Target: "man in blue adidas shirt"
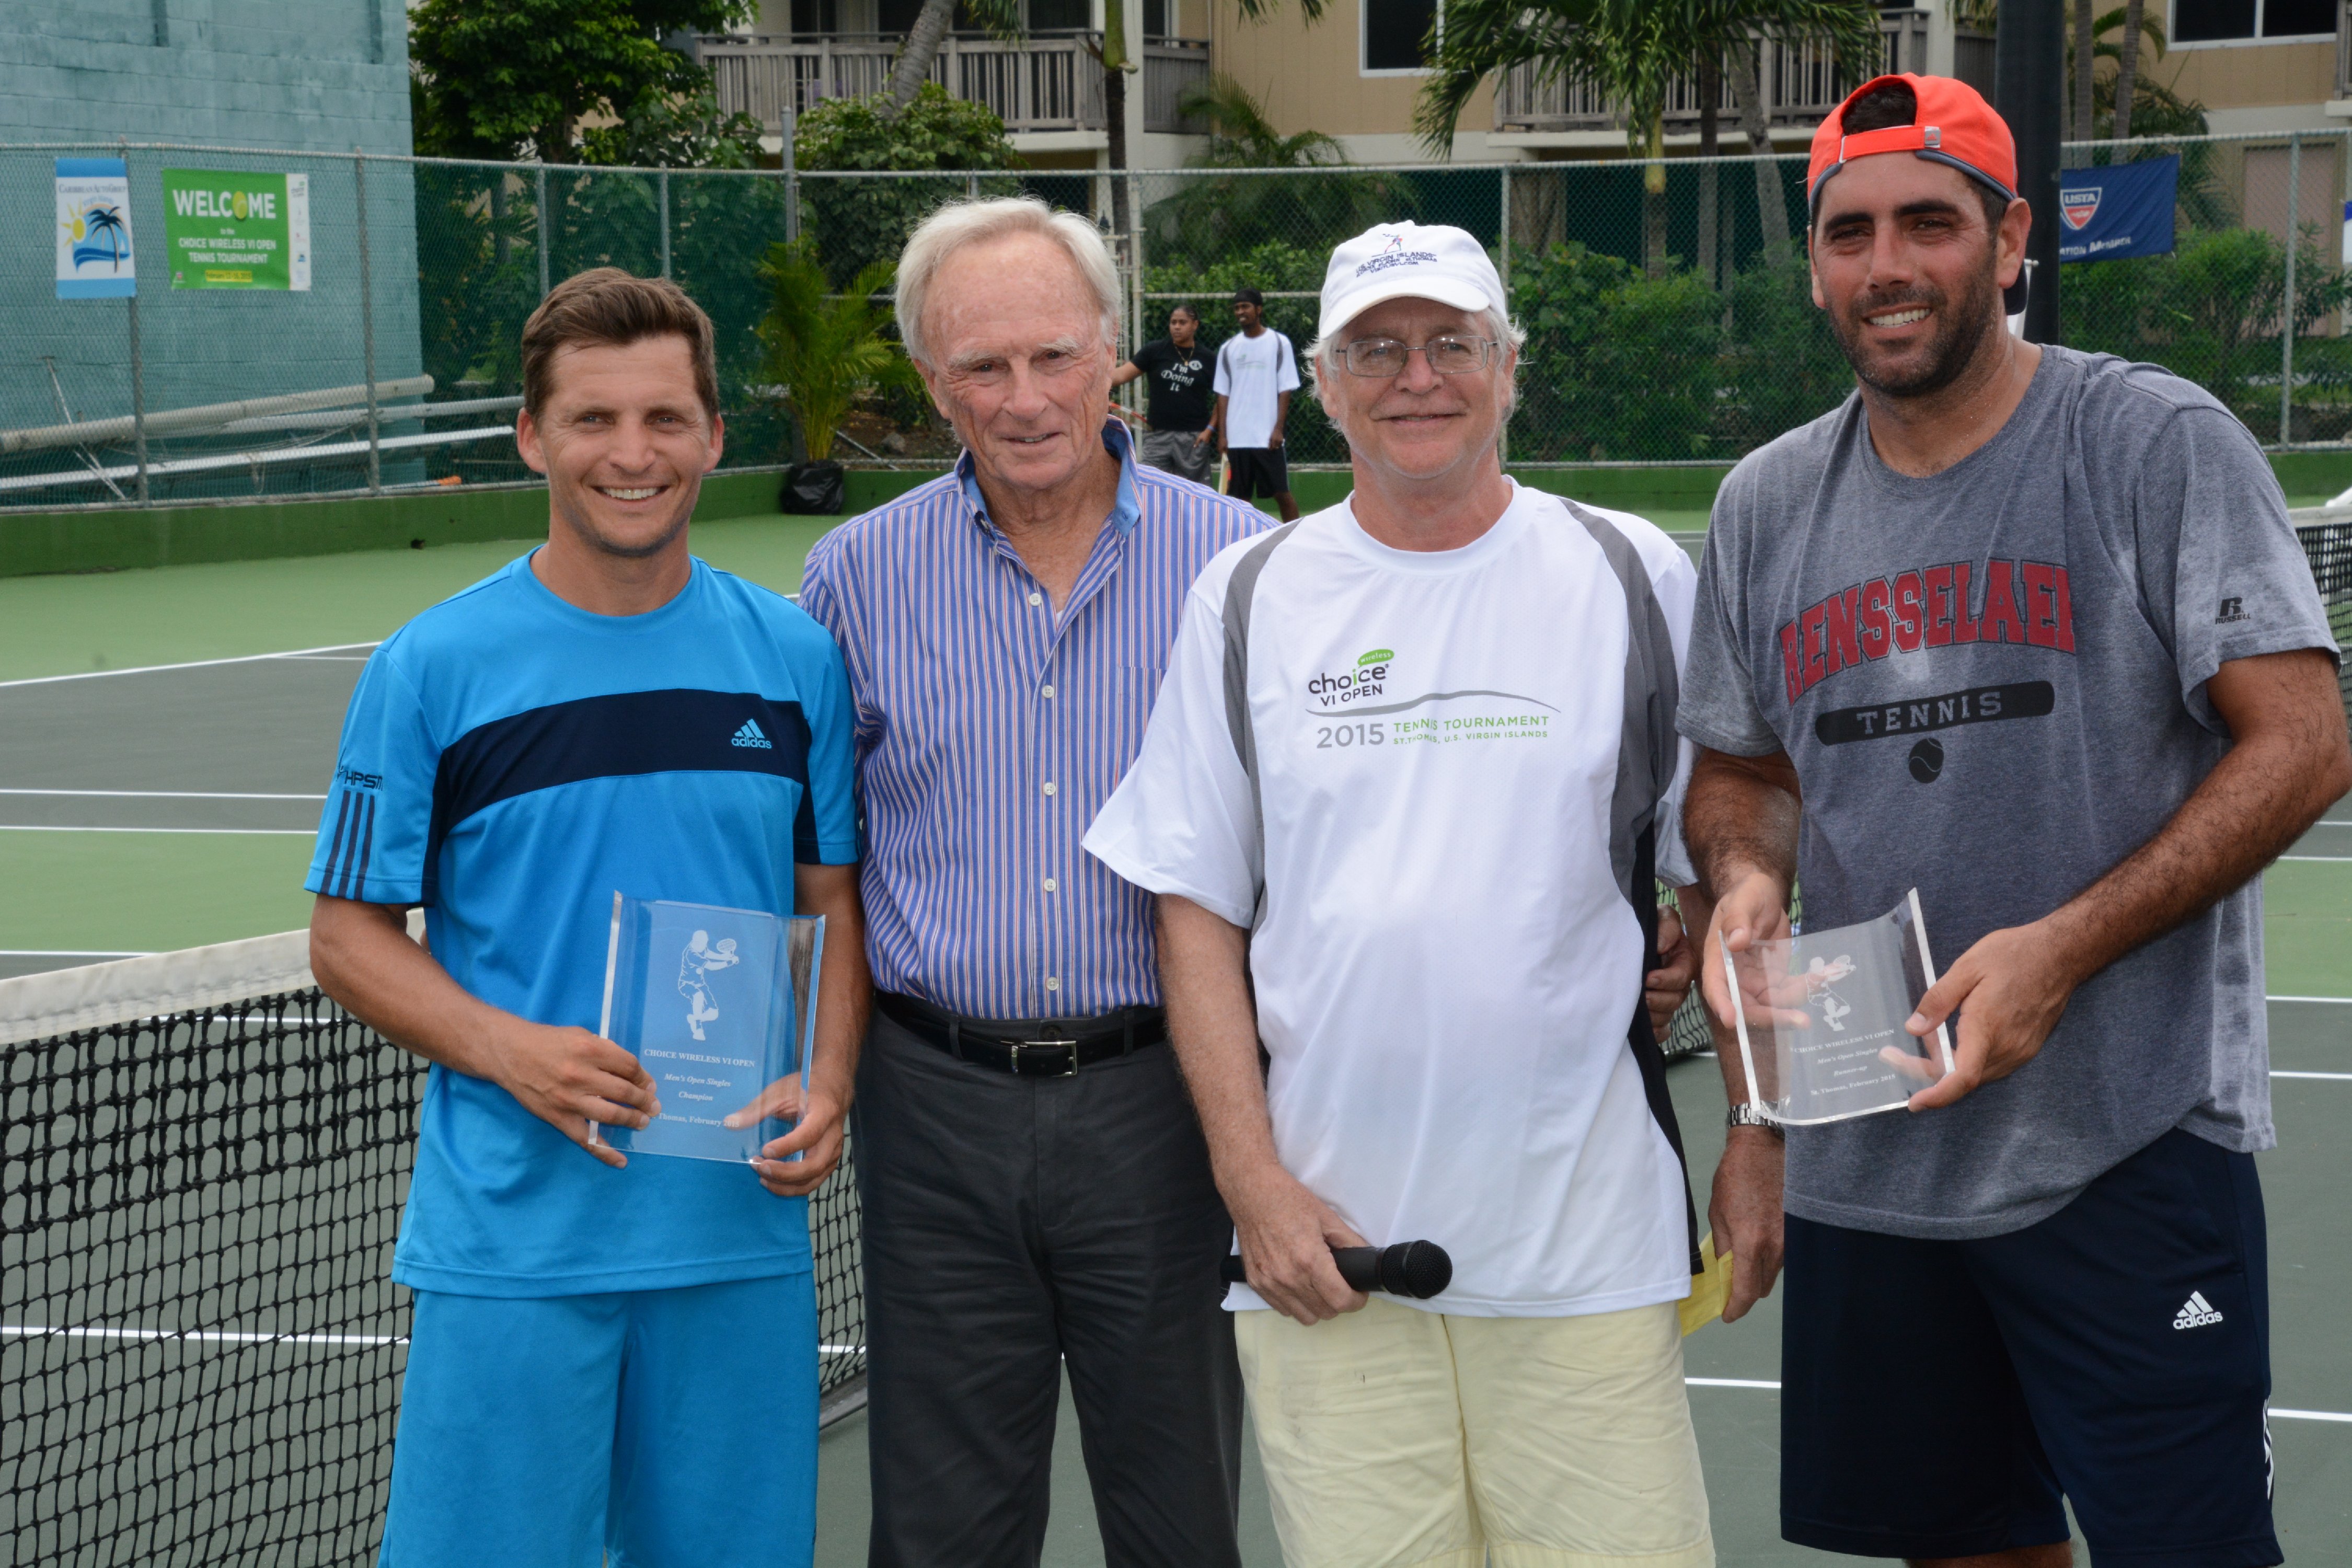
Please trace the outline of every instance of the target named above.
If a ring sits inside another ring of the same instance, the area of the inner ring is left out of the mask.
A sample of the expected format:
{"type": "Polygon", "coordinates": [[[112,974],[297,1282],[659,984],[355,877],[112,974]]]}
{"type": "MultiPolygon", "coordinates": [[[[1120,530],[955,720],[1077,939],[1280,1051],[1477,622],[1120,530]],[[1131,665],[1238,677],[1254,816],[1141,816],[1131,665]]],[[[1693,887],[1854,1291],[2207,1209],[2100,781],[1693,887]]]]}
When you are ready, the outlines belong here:
{"type": "Polygon", "coordinates": [[[559,286],[526,325],[518,446],[551,485],[547,544],[410,623],[375,652],[353,696],[311,871],[313,967],[321,988],[386,1036],[431,1060],[413,1182],[392,1270],[416,1300],[382,1560],[393,1568],[490,1563],[500,1568],[700,1568],[807,1563],[813,1555],[817,1342],[805,1197],[835,1165],[867,995],[858,898],[849,698],[840,655],[824,631],[787,601],[691,557],[687,521],[721,446],[709,320],[674,285],[600,268],[559,286]],[[622,1155],[591,1138],[591,1122],[642,1128],[658,1110],[651,1078],[631,1055],[597,1036],[613,894],[828,917],[815,1054],[800,1125],[747,1169],[691,1159],[622,1155]],[[404,935],[405,910],[425,907],[429,952],[404,935]]]}

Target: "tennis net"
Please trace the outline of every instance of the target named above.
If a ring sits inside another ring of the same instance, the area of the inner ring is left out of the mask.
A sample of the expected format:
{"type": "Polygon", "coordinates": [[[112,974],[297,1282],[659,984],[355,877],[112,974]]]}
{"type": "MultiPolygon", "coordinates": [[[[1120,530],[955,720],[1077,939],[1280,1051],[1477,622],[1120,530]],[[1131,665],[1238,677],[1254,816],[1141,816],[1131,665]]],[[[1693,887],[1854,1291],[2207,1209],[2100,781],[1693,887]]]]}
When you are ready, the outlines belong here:
{"type": "MultiPolygon", "coordinates": [[[[2297,532],[2326,610],[2330,626],[2339,645],[2352,647],[2352,514],[2340,514],[2298,524],[2297,532]]],[[[2339,668],[2339,685],[2348,719],[2352,719],[2352,663],[2339,668]]]]}
{"type": "MultiPolygon", "coordinates": [[[[376,1559],[410,1319],[409,1293],[387,1279],[426,1076],[421,1062],[345,1014],[310,984],[305,938],[294,934],[0,983],[0,1093],[5,1096],[5,1152],[0,1152],[0,1568],[53,1564],[368,1564],[376,1559]]],[[[811,1205],[827,1413],[856,1408],[866,1365],[854,1189],[847,1157],[811,1205]]]]}

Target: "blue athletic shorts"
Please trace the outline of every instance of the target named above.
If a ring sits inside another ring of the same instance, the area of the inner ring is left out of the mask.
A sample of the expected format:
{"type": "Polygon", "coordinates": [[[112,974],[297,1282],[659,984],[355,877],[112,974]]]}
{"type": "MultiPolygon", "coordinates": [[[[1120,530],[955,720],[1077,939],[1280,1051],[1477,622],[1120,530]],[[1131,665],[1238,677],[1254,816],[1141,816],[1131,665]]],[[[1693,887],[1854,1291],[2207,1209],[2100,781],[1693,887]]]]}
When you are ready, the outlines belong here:
{"type": "Polygon", "coordinates": [[[2096,1568],[2262,1568],[2284,1561],[2273,1526],[2266,1405],[2271,1384],[2264,1216],[2252,1159],[2175,1130],[2104,1174],[2058,1214],[2021,1231],[1972,1241],[1923,1241],[1788,1218],[1785,1261],[1781,1485],[1783,1537],[1818,1549],[1877,1557],[1957,1558],[2068,1539],[2063,1500],[2072,1502],[2096,1568]]]}
{"type": "Polygon", "coordinates": [[[401,1400],[381,1568],[786,1568],[813,1562],[816,1468],[816,1316],[812,1275],[805,1274],[656,1290],[531,1299],[479,1298],[418,1290],[401,1400]]]}

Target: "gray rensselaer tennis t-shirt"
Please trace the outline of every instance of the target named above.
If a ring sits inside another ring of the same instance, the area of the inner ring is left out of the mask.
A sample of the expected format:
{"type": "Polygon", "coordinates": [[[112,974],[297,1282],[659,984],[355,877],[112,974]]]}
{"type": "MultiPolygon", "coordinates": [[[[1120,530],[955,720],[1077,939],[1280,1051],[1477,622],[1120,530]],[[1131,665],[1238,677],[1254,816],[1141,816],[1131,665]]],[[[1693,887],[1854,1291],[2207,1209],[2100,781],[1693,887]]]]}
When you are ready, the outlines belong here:
{"type": "MultiPolygon", "coordinates": [[[[2203,685],[2225,659],[2335,644],[2274,478],[2251,436],[2211,395],[2158,368],[2047,346],[2025,399],[1993,439],[1950,469],[1923,479],[1897,475],[1875,455],[1859,397],[1749,456],[1727,477],[1713,509],[1678,727],[1699,744],[1742,756],[1788,752],[1803,791],[1799,872],[1805,926],[1820,930],[1885,914],[1916,884],[1939,973],[1988,931],[2036,921],[2072,898],[2157,833],[2229,749],[2203,685]]],[[[2021,1228],[2053,1214],[2095,1177],[2176,1126],[2236,1152],[2272,1146],[2259,879],[2084,984],[2033,1062],[1950,1108],[1790,1130],[1786,1209],[1818,1222],[1932,1239],[1984,1237],[2021,1228]]]]}

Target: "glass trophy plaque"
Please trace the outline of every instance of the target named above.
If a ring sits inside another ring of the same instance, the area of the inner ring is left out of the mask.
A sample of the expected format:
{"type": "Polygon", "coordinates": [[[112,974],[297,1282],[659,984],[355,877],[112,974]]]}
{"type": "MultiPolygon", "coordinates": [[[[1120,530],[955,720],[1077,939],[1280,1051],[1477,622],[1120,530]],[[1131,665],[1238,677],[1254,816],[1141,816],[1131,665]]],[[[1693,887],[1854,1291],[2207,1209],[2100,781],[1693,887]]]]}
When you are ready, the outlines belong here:
{"type": "Polygon", "coordinates": [[[635,1056],[653,1078],[662,1113],[644,1129],[593,1126],[591,1136],[622,1152],[743,1163],[798,1124],[813,1045],[824,920],[678,902],[634,899],[614,892],[600,1034],[635,1056]]]}
{"type": "Polygon", "coordinates": [[[1936,978],[1916,889],[1888,915],[1857,924],[1754,943],[1739,954],[1717,942],[1732,997],[1738,1043],[1757,1112],[1768,1121],[1790,1126],[1828,1122],[1903,1108],[1911,1095],[1938,1080],[1953,1065],[1947,1025],[1925,1038],[1913,1037],[1903,1026],[1936,978]]]}

